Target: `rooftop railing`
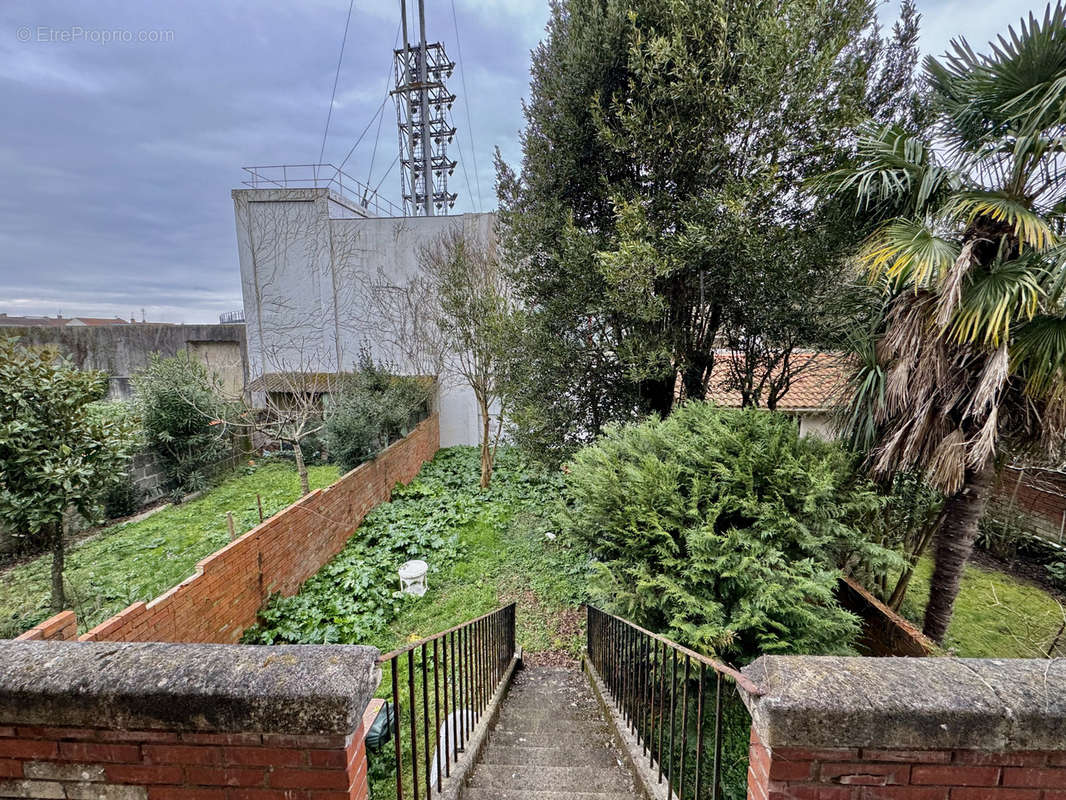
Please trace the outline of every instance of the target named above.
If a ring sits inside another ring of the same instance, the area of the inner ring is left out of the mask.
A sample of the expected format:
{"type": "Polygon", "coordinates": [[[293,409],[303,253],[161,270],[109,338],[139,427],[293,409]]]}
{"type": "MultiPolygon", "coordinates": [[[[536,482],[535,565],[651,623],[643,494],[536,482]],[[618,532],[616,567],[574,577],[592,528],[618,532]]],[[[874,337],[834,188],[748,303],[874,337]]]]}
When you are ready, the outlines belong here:
{"type": "Polygon", "coordinates": [[[241,185],[256,189],[277,188],[322,188],[329,189],[353,202],[375,216],[393,217],[404,216],[404,209],[397,204],[380,196],[376,190],[332,164],[298,164],[288,165],[247,166],[242,168],[248,175],[241,185]]]}

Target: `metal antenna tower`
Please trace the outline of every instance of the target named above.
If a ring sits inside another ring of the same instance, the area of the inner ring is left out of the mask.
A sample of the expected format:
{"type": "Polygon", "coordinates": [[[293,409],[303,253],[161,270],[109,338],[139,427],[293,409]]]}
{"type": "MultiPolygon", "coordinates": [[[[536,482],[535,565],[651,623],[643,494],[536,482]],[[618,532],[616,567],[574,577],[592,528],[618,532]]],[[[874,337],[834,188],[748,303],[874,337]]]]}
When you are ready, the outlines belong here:
{"type": "Polygon", "coordinates": [[[424,0],[418,0],[419,40],[415,46],[409,41],[406,0],[400,0],[402,23],[403,47],[394,51],[395,89],[391,92],[396,102],[400,149],[401,185],[405,214],[413,216],[445,214],[454,206],[457,195],[448,191],[448,178],[452,174],[458,162],[448,157],[447,146],[455,136],[456,128],[451,125],[449,114],[456,97],[449,93],[444,81],[451,76],[456,65],[447,58],[442,42],[427,43],[426,36],[424,0]]]}

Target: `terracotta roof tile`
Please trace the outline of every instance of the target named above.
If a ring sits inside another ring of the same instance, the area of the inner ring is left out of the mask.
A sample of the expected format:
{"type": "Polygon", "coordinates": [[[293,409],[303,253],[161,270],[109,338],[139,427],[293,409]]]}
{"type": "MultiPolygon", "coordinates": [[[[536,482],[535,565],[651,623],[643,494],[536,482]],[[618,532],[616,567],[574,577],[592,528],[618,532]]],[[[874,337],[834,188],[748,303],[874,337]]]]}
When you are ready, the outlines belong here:
{"type": "MultiPolygon", "coordinates": [[[[810,364],[800,371],[785,394],[777,403],[777,409],[784,411],[815,410],[828,410],[833,407],[836,395],[846,382],[847,376],[845,359],[842,353],[799,353],[801,359],[811,358],[810,364]]],[[[741,394],[728,386],[727,370],[720,369],[713,373],[707,397],[720,405],[728,407],[741,407],[741,394]]],[[[719,353],[717,358],[730,358],[732,353],[719,353]]]]}

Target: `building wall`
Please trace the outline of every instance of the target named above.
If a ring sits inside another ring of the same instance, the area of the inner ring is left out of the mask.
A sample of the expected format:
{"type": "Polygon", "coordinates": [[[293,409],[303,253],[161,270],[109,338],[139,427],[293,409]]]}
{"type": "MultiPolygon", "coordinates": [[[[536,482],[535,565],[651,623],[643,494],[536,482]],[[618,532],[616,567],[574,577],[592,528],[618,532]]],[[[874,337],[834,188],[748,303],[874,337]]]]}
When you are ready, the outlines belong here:
{"type": "Polygon", "coordinates": [[[94,327],[16,327],[0,326],[0,335],[19,337],[22,344],[36,346],[51,345],[70,358],[79,369],[103,370],[109,374],[111,399],[127,399],[131,394],[130,375],[147,366],[151,353],[157,353],[169,358],[184,351],[202,357],[211,368],[218,371],[226,386],[238,392],[244,389],[246,352],[245,326],[241,324],[219,325],[175,325],[152,323],[136,324],[94,327]]]}
{"type": "Polygon", "coordinates": [[[836,440],[838,433],[831,415],[827,412],[806,411],[795,413],[799,423],[799,432],[801,436],[812,436],[829,441],[836,440]]]}
{"type": "MultiPolygon", "coordinates": [[[[417,274],[419,251],[455,225],[486,241],[493,241],[494,214],[472,214],[438,217],[367,218],[361,209],[326,189],[250,189],[233,191],[237,237],[248,338],[248,359],[251,375],[287,371],[332,371],[353,369],[363,351],[407,374],[427,374],[426,365],[402,343],[411,340],[389,322],[380,307],[390,288],[402,286],[417,274]]],[[[436,402],[441,418],[441,445],[446,446],[477,443],[478,415],[472,393],[453,381],[445,381],[436,402]]]]}

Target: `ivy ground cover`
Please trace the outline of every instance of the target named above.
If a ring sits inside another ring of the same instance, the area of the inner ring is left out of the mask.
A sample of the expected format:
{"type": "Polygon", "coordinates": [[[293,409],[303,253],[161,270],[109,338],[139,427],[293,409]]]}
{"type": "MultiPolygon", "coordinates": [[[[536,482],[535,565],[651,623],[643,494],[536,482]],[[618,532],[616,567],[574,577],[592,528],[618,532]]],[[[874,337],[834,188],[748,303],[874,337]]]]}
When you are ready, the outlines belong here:
{"type": "Polygon", "coordinates": [[[532,654],[578,655],[583,629],[576,607],[583,600],[588,557],[555,539],[553,521],[562,475],[530,464],[515,449],[501,448],[490,488],[479,490],[480,461],[476,447],[457,447],[441,450],[408,486],[396,488],[392,501],[372,510],[343,551],[303,585],[297,596],[274,598],[261,615],[261,623],[244,637],[247,643],[328,643],[371,644],[385,651],[452,626],[513,601],[519,603],[517,642],[532,654]],[[430,564],[427,595],[418,598],[398,593],[397,569],[405,560],[421,558],[430,564]]]}

